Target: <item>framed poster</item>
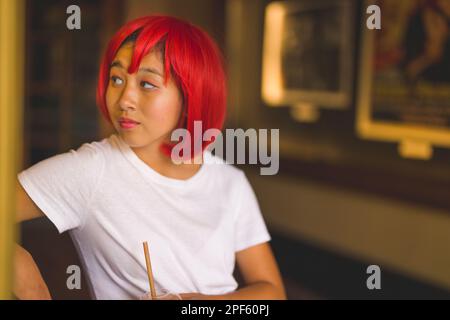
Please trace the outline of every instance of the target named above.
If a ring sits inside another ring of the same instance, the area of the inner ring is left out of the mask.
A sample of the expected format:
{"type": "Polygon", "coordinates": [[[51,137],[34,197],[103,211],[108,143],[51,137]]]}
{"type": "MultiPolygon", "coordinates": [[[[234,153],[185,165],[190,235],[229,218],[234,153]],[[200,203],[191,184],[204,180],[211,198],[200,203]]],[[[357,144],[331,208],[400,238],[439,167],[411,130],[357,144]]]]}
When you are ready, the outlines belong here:
{"type": "Polygon", "coordinates": [[[321,0],[319,1],[280,1],[272,2],[266,7],[264,35],[262,76],[262,97],[265,103],[270,106],[290,106],[294,108],[292,114],[300,118],[314,117],[314,107],[345,108],[351,103],[353,46],[353,23],[354,4],[351,0],[337,1],[321,0]]]}
{"type": "Polygon", "coordinates": [[[357,111],[357,133],[363,138],[399,142],[399,151],[402,156],[425,159],[432,158],[432,145],[450,148],[450,1],[392,0],[378,0],[377,4],[381,10],[381,30],[368,30],[363,23],[359,77],[357,111]]]}
{"type": "MultiPolygon", "coordinates": [[[[362,140],[355,136],[355,115],[352,109],[327,113],[315,125],[299,125],[290,115],[287,108],[268,107],[261,99],[261,71],[262,61],[265,11],[266,7],[264,1],[228,0],[227,5],[227,51],[229,83],[229,128],[280,128],[279,146],[281,174],[294,179],[308,179],[361,192],[365,192],[448,210],[450,203],[448,191],[450,184],[450,149],[439,149],[430,161],[418,161],[400,158],[393,145],[362,140]]],[[[367,14],[362,9],[365,3],[357,1],[357,6],[352,24],[356,27],[365,25],[367,14]]]]}

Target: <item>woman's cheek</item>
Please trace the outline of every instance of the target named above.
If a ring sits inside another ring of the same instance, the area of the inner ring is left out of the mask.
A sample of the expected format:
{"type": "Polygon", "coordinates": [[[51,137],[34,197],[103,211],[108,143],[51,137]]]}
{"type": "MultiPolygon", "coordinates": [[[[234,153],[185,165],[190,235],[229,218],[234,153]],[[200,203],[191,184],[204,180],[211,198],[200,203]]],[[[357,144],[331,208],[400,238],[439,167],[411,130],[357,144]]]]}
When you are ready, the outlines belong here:
{"type": "Polygon", "coordinates": [[[113,109],[112,111],[114,103],[111,90],[108,87],[106,94],[105,100],[107,109],[111,116],[113,109]]]}
{"type": "Polygon", "coordinates": [[[155,108],[154,106],[146,109],[145,116],[146,120],[155,124],[159,126],[164,125],[167,120],[166,115],[167,117],[166,113],[163,109],[155,108]]]}
{"type": "Polygon", "coordinates": [[[156,99],[147,100],[145,106],[144,104],[143,112],[145,115],[147,119],[154,121],[162,121],[166,119],[166,116],[168,111],[165,105],[166,103],[161,99],[156,98],[156,99]]]}

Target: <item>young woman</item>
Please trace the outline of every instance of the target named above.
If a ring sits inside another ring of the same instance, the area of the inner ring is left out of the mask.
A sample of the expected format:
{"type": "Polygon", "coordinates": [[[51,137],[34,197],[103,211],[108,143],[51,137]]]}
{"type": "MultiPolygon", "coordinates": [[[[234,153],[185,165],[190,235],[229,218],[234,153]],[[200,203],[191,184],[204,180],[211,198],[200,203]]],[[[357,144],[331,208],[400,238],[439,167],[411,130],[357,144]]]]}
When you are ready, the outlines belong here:
{"type": "MultiPolygon", "coordinates": [[[[100,68],[97,96],[99,108],[117,132],[102,141],[85,144],[78,149],[45,160],[20,173],[18,177],[18,222],[45,215],[54,223],[60,233],[69,231],[82,261],[93,299],[137,299],[149,290],[142,242],[148,241],[157,294],[167,291],[178,294],[184,299],[285,299],[285,293],[278,268],[268,243],[270,239],[254,193],[244,173],[240,170],[219,160],[206,149],[208,142],[201,142],[201,153],[191,153],[189,157],[204,162],[175,164],[170,154],[176,143],[169,139],[174,129],[183,127],[192,133],[189,143],[195,146],[194,121],[201,121],[203,132],[212,127],[221,129],[225,118],[226,89],[224,72],[220,55],[215,44],[205,32],[189,23],[167,16],[148,16],[128,22],[111,39],[100,68]],[[236,263],[245,285],[238,289],[233,273],[236,263]]],[[[31,257],[19,246],[16,257],[16,295],[20,298],[50,298],[48,291],[31,257]]]]}

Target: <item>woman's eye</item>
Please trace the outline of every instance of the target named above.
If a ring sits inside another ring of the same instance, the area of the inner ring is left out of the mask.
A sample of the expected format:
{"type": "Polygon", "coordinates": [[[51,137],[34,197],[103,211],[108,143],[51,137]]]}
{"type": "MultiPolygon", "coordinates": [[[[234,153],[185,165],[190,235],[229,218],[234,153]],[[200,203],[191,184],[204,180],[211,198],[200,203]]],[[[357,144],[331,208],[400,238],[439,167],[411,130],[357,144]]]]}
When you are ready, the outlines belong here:
{"type": "Polygon", "coordinates": [[[157,87],[155,86],[150,83],[146,81],[142,81],[141,84],[142,87],[146,89],[152,89],[157,87]]]}
{"type": "Polygon", "coordinates": [[[121,85],[123,82],[123,80],[116,76],[112,76],[111,78],[111,82],[112,81],[114,85],[121,85]]]}

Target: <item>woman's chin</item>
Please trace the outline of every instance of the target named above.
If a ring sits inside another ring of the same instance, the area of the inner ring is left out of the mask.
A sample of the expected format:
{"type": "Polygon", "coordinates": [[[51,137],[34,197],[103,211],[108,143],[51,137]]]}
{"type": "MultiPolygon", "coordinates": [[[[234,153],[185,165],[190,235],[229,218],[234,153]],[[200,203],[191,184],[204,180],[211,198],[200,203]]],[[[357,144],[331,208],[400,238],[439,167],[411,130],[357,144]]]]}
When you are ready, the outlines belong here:
{"type": "Polygon", "coordinates": [[[133,135],[128,132],[120,132],[119,130],[119,134],[121,138],[129,147],[134,148],[140,148],[148,146],[154,142],[154,138],[153,140],[149,138],[147,139],[143,139],[142,136],[137,136],[133,135]]]}
{"type": "Polygon", "coordinates": [[[143,145],[143,144],[140,138],[139,137],[135,137],[131,134],[128,132],[118,131],[120,132],[118,132],[123,141],[129,146],[132,147],[139,147],[143,145]]]}

